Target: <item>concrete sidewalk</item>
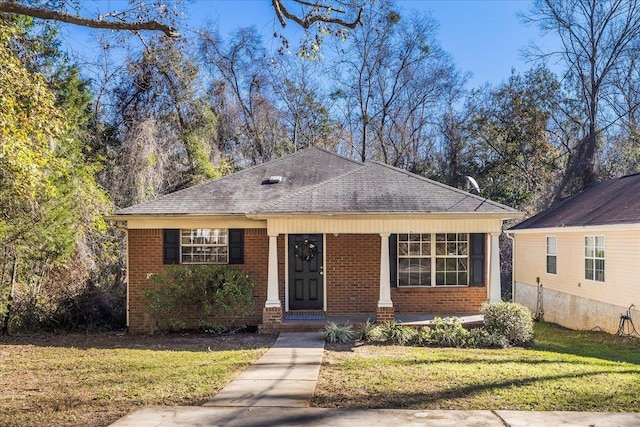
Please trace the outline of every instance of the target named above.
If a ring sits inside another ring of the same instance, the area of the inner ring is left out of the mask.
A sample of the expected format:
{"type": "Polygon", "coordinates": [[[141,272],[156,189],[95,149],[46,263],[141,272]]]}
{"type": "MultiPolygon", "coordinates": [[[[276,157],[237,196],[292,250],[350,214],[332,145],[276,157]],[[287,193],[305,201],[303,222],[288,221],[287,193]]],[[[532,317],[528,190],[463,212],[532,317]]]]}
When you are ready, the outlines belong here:
{"type": "Polygon", "coordinates": [[[309,407],[314,391],[323,357],[324,347],[324,338],[322,333],[316,332],[308,332],[296,333],[281,333],[273,346],[259,359],[224,388],[209,402],[203,406],[234,407],[245,407],[270,406],[295,408],[296,407],[309,407]]]}
{"type": "Polygon", "coordinates": [[[640,413],[601,413],[555,412],[418,410],[375,410],[310,408],[309,403],[313,395],[323,356],[324,342],[322,333],[310,333],[281,333],[273,347],[202,407],[159,406],[146,408],[133,412],[111,425],[116,427],[187,426],[223,426],[234,427],[257,426],[312,426],[361,427],[382,426],[479,427],[531,426],[640,427],[640,413]]]}
{"type": "Polygon", "coordinates": [[[537,426],[544,427],[640,427],[640,414],[636,413],[529,412],[517,411],[488,411],[480,410],[464,411],[442,410],[368,410],[346,409],[257,407],[248,408],[212,407],[177,407],[159,406],[146,408],[130,414],[113,424],[118,427],[152,427],[215,426],[238,427],[261,426],[361,427],[384,426],[473,427],[537,426]]]}

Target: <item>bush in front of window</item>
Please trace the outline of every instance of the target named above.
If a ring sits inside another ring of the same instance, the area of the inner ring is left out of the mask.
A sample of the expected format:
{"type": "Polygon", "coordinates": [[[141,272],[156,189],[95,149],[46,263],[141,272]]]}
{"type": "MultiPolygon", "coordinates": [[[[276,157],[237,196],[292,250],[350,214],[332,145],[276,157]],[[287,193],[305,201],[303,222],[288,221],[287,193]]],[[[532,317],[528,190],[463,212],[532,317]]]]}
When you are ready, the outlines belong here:
{"type": "Polygon", "coordinates": [[[238,268],[225,265],[167,265],[161,272],[153,275],[150,280],[151,286],[144,290],[146,313],[155,320],[156,327],[162,330],[178,330],[186,328],[183,318],[188,313],[196,313],[199,325],[209,325],[208,318],[213,316],[222,323],[226,331],[238,330],[246,326],[243,320],[254,313],[253,291],[254,283],[248,275],[238,268]]]}
{"type": "Polygon", "coordinates": [[[481,308],[484,315],[484,327],[489,335],[502,336],[510,346],[528,346],[532,344],[533,340],[533,319],[531,311],[526,307],[518,303],[508,302],[498,302],[496,303],[486,304],[481,308]]]}

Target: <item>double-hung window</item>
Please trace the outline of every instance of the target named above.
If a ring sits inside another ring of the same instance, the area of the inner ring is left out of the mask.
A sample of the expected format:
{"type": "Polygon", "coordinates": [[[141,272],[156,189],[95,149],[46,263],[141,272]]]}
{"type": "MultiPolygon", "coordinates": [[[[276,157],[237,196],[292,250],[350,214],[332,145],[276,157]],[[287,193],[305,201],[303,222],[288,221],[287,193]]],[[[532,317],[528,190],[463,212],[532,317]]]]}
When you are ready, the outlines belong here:
{"type": "Polygon", "coordinates": [[[202,229],[182,229],[180,232],[180,255],[181,263],[186,264],[224,264],[228,263],[228,250],[229,238],[227,229],[202,229]]]}
{"type": "Polygon", "coordinates": [[[585,236],[585,279],[588,280],[603,282],[605,281],[605,236],[585,236]]]}
{"type": "Polygon", "coordinates": [[[547,236],[546,239],[546,272],[549,274],[557,274],[557,236],[547,236]]]}
{"type": "Polygon", "coordinates": [[[469,282],[469,248],[468,233],[431,233],[425,234],[409,233],[398,235],[398,286],[402,287],[417,286],[467,286],[469,282]]]}

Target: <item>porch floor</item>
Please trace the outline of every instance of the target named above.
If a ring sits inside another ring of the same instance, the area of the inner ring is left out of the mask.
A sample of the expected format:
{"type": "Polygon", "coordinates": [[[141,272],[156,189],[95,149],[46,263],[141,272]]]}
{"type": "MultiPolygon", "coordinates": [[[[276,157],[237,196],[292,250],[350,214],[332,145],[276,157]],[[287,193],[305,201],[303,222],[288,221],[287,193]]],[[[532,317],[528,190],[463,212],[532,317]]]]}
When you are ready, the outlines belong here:
{"type": "MultiPolygon", "coordinates": [[[[273,330],[278,331],[316,331],[323,330],[326,323],[333,322],[339,325],[349,324],[357,327],[363,324],[368,320],[375,321],[375,313],[367,314],[335,315],[319,315],[315,314],[309,316],[299,315],[294,311],[285,314],[281,323],[277,325],[273,325],[273,330]]],[[[465,327],[477,327],[483,325],[483,314],[471,315],[465,314],[461,315],[453,314],[441,315],[419,314],[396,314],[395,317],[396,322],[400,322],[405,325],[416,326],[423,326],[432,324],[435,317],[445,318],[446,317],[459,317],[465,327]]]]}

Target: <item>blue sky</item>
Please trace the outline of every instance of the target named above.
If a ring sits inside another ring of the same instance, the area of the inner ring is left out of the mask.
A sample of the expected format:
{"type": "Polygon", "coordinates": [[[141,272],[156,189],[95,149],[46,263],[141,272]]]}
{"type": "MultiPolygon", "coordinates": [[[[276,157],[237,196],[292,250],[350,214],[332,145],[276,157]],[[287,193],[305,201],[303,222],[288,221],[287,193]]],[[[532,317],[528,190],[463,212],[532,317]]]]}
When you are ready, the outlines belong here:
{"type": "MultiPolygon", "coordinates": [[[[507,79],[513,67],[521,73],[533,66],[522,57],[521,50],[534,40],[541,45],[554,46],[554,38],[541,38],[537,28],[523,24],[517,14],[529,10],[533,0],[406,0],[398,2],[404,13],[430,13],[440,25],[438,38],[443,48],[450,53],[460,70],[473,73],[468,88],[475,88],[485,83],[498,84],[507,79]]],[[[280,25],[275,17],[270,0],[185,0],[184,12],[188,26],[193,30],[182,30],[185,37],[195,36],[194,31],[205,23],[217,24],[222,36],[239,27],[254,25],[263,33],[265,45],[275,50],[280,44],[271,36],[276,31],[281,31],[280,25]]],[[[88,52],[95,51],[96,45],[90,40],[101,32],[68,26],[61,32],[72,49],[88,52]]],[[[83,2],[85,12],[106,11],[109,7],[116,8],[126,3],[121,0],[100,0],[83,2]]],[[[291,23],[286,35],[294,47],[302,35],[302,31],[291,23]]]]}
{"type": "MultiPolygon", "coordinates": [[[[530,9],[533,1],[521,0],[406,0],[398,2],[405,13],[418,12],[429,13],[441,24],[438,38],[443,48],[450,53],[461,70],[474,73],[468,86],[477,87],[486,82],[497,84],[509,77],[512,67],[521,72],[531,68],[532,64],[527,62],[520,52],[534,39],[538,44],[553,46],[553,40],[541,39],[537,28],[525,25],[517,15],[530,9]]],[[[265,34],[265,42],[269,43],[270,39],[269,35],[280,28],[268,0],[195,0],[187,4],[196,22],[210,20],[218,24],[222,34],[241,26],[254,25],[265,34]]]]}

